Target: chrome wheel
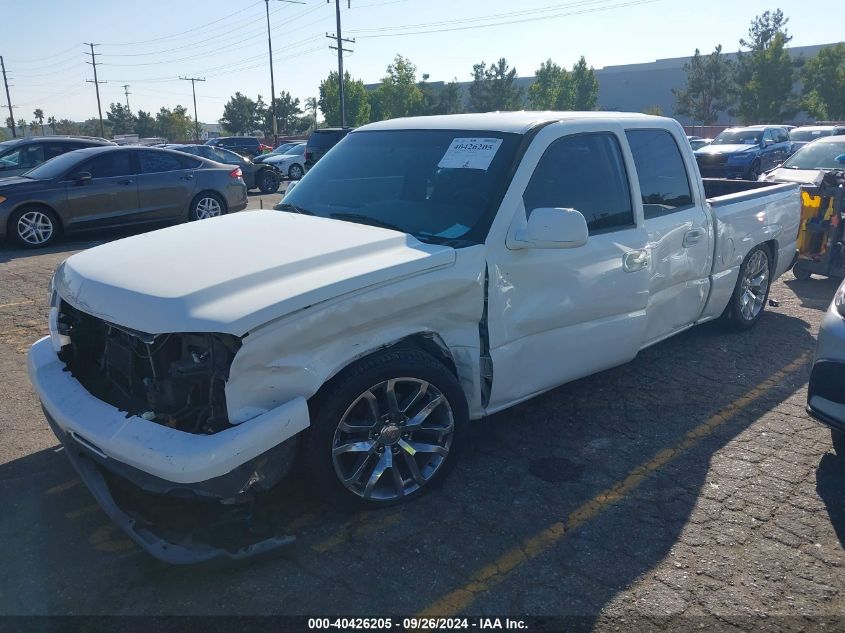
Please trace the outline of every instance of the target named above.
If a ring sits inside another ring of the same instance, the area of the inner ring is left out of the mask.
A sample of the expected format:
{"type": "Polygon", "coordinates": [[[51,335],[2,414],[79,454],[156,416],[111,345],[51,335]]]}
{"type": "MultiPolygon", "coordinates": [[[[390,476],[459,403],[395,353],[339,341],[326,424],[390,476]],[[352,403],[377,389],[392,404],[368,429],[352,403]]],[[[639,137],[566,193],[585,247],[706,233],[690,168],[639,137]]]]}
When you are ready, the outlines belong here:
{"type": "Polygon", "coordinates": [[[751,256],[746,265],[744,275],[741,281],[739,303],[741,315],[747,321],[751,321],[756,318],[763,308],[769,285],[769,263],[768,258],[763,250],[757,250],[751,256]]]}
{"type": "Polygon", "coordinates": [[[332,460],[337,477],[349,491],[366,500],[386,502],[401,498],[425,486],[444,464],[452,446],[455,428],[451,405],[441,391],[426,381],[408,377],[400,377],[378,383],[358,396],[345,411],[334,434],[332,445],[332,460]]]}
{"type": "Polygon", "coordinates": [[[48,214],[38,210],[32,210],[22,214],[16,224],[17,232],[20,240],[30,245],[41,245],[47,243],[53,235],[55,228],[52,220],[48,214]]]}
{"type": "Polygon", "coordinates": [[[200,220],[218,216],[222,214],[222,207],[218,200],[210,196],[201,198],[197,203],[195,209],[195,217],[200,220]]]}
{"type": "Polygon", "coordinates": [[[289,168],[288,175],[291,180],[298,180],[302,178],[303,174],[303,170],[301,166],[294,164],[289,168]]]}

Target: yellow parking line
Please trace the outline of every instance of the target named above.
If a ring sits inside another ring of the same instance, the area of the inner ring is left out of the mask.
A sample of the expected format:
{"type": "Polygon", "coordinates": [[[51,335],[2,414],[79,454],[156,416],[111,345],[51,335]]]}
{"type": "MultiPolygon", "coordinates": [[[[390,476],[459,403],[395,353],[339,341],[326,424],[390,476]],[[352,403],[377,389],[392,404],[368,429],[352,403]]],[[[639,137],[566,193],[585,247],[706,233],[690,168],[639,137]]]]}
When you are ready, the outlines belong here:
{"type": "Polygon", "coordinates": [[[313,550],[319,553],[324,553],[347,541],[353,535],[357,537],[367,535],[394,524],[398,522],[401,517],[401,513],[397,511],[391,514],[372,521],[367,521],[366,516],[358,524],[339,531],[332,536],[312,546],[313,550]]]}
{"type": "Polygon", "coordinates": [[[46,492],[46,494],[50,495],[62,492],[71,488],[81,483],[81,480],[77,478],[78,479],[72,479],[63,483],[50,488],[46,492]]]}
{"type": "Polygon", "coordinates": [[[26,300],[24,301],[4,304],[0,304],[0,309],[30,304],[34,303],[34,300],[26,300]]]}
{"type": "Polygon", "coordinates": [[[549,550],[568,533],[584,524],[618,501],[624,498],[637,487],[653,472],[664,466],[698,443],[780,382],[783,378],[809,361],[810,354],[806,353],[801,356],[716,413],[703,423],[689,431],[676,446],[658,452],[654,457],[631,470],[626,477],[577,508],[563,521],[556,522],[503,554],[493,562],[477,571],[465,585],[446,594],[421,612],[418,617],[448,616],[458,614],[470,606],[478,594],[489,590],[504,580],[508,574],[525,563],[549,550]]]}

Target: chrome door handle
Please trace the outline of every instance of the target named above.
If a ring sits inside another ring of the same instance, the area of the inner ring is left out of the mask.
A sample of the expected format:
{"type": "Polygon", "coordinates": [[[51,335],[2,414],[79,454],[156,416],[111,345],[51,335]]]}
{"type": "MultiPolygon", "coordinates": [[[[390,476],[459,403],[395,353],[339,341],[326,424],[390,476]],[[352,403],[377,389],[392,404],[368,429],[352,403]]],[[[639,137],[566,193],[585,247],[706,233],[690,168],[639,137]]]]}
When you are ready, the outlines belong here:
{"type": "Polygon", "coordinates": [[[649,257],[647,249],[640,249],[627,252],[623,256],[623,268],[624,272],[635,272],[648,267],[649,257]]]}
{"type": "Polygon", "coordinates": [[[698,243],[703,235],[703,231],[699,229],[693,229],[685,233],[683,241],[683,247],[688,248],[698,243]]]}

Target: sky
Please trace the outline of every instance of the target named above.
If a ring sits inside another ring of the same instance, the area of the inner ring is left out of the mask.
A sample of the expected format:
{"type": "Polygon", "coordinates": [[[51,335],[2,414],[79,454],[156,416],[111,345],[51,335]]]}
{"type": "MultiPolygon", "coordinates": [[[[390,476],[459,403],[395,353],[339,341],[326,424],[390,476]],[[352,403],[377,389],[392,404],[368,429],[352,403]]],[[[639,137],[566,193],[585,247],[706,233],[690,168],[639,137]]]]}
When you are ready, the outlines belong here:
{"type": "MultiPolygon", "coordinates": [[[[530,76],[547,57],[568,68],[583,54],[594,68],[691,55],[696,47],[707,53],[720,42],[726,52],[737,50],[751,20],[763,11],[781,8],[788,17],[793,46],[831,43],[843,40],[842,21],[822,19],[832,5],[823,0],[781,0],[777,5],[757,0],[557,0],[351,0],[351,9],[341,0],[342,35],[356,39],[345,59],[345,71],[368,84],[378,82],[396,53],[408,58],[433,81],[469,80],[473,64],[505,57],[521,76],[530,76]]],[[[110,102],[124,103],[127,83],[131,109],[152,111],[181,104],[192,111],[191,83],[178,77],[204,77],[207,81],[196,84],[198,116],[201,122],[217,122],[229,97],[239,91],[253,98],[270,93],[265,0],[41,0],[37,5],[27,0],[0,0],[3,23],[0,50],[5,62],[16,119],[31,119],[34,108],[43,108],[45,115],[80,120],[96,116],[96,96],[86,42],[96,43],[100,88],[104,114],[110,102]]],[[[335,33],[335,0],[303,0],[299,3],[269,0],[276,91],[286,90],[301,100],[318,94],[319,82],[338,66],[325,33],[335,33]]],[[[6,96],[0,93],[4,117],[6,96]]]]}

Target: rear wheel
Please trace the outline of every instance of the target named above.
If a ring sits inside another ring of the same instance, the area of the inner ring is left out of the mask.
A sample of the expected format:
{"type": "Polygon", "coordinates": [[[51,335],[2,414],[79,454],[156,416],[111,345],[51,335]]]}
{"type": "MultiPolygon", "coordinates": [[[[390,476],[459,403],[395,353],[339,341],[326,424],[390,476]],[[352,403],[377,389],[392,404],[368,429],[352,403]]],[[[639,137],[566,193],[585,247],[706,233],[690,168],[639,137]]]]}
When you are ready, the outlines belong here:
{"type": "Polygon", "coordinates": [[[292,180],[297,180],[301,179],[304,174],[303,167],[297,164],[293,164],[288,171],[288,177],[292,180]]]}
{"type": "Polygon", "coordinates": [[[9,223],[9,232],[18,244],[27,248],[41,248],[52,244],[58,237],[60,225],[58,219],[52,211],[44,207],[32,205],[18,210],[11,217],[9,223]]]}
{"type": "Polygon", "coordinates": [[[197,196],[192,202],[189,214],[189,220],[200,220],[220,216],[226,212],[225,204],[223,200],[218,194],[211,192],[204,192],[197,196]]]}
{"type": "Polygon", "coordinates": [[[466,399],[454,374],[442,364],[426,353],[415,349],[394,349],[378,353],[355,364],[326,385],[312,401],[312,424],[303,444],[303,468],[329,498],[348,506],[383,507],[410,500],[429,490],[445,477],[455,460],[466,429],[468,417],[466,399]]]}
{"type": "Polygon", "coordinates": [[[733,329],[740,330],[748,329],[754,325],[760,317],[764,309],[768,297],[771,280],[771,258],[768,248],[763,245],[759,245],[750,251],[741,265],[737,282],[734,292],[722,316],[724,322],[733,329]]]}
{"type": "Polygon", "coordinates": [[[259,190],[264,194],[274,193],[279,190],[280,182],[280,178],[277,172],[273,169],[264,169],[258,174],[257,183],[259,190]]]}

